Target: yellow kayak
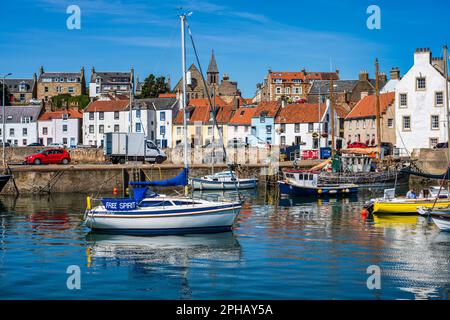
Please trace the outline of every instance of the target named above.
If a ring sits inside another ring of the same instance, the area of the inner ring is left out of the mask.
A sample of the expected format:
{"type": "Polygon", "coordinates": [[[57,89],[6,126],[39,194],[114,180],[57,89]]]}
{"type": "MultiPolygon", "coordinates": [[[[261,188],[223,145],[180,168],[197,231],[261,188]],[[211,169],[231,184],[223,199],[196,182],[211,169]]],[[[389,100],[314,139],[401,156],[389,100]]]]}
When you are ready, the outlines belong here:
{"type": "Polygon", "coordinates": [[[433,198],[427,199],[414,199],[400,198],[396,198],[391,200],[379,199],[375,200],[373,204],[373,208],[372,213],[375,214],[418,214],[417,207],[422,207],[429,208],[433,207],[434,203],[436,202],[435,206],[450,206],[450,199],[438,199],[437,201],[433,198]]]}

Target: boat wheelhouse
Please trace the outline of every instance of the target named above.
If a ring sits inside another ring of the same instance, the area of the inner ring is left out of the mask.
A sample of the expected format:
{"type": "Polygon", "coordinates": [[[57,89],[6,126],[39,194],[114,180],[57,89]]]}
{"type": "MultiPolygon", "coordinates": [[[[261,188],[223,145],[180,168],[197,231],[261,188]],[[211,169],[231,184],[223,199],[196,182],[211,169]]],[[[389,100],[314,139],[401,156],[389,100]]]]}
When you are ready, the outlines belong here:
{"type": "Polygon", "coordinates": [[[281,194],[286,194],[298,196],[307,196],[344,195],[355,194],[358,190],[358,186],[354,184],[341,184],[321,183],[319,179],[319,173],[301,170],[283,170],[283,180],[278,182],[281,194]]]}

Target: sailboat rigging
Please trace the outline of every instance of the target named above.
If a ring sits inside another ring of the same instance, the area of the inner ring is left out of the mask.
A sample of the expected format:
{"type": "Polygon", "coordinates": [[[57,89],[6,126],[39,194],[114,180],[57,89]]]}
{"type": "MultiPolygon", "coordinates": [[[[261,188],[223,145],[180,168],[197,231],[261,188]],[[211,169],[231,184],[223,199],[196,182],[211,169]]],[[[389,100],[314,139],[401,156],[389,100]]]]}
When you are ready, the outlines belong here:
{"type": "Polygon", "coordinates": [[[99,232],[126,234],[176,234],[221,232],[231,230],[235,220],[240,212],[242,201],[213,201],[188,197],[188,178],[189,172],[188,157],[187,128],[186,77],[185,29],[187,14],[180,14],[181,26],[181,37],[183,84],[182,107],[184,114],[184,167],[181,173],[174,178],[158,181],[131,182],[132,189],[129,198],[99,198],[101,204],[93,208],[91,204],[92,199],[88,197],[84,220],[86,225],[93,230],[99,232]],[[150,191],[149,186],[184,186],[184,196],[167,196],[150,191]]]}

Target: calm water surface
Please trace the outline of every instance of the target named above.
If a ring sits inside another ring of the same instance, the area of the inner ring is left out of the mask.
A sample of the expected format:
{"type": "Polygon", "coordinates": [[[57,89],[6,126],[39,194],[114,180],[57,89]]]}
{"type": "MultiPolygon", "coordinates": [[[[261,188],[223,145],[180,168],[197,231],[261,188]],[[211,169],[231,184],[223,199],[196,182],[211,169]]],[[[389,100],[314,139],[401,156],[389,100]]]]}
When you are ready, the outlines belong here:
{"type": "Polygon", "coordinates": [[[261,190],[248,194],[250,199],[242,210],[234,232],[211,235],[143,237],[92,234],[82,223],[86,197],[80,194],[37,197],[1,198],[0,219],[0,299],[264,299],[449,299],[450,283],[450,234],[442,233],[432,224],[420,217],[365,219],[361,217],[361,206],[372,194],[361,194],[354,198],[317,201],[305,199],[277,199],[276,195],[261,190]],[[66,284],[68,275],[66,271],[71,264],[81,267],[81,290],[68,290],[66,284]],[[381,268],[381,290],[368,290],[366,283],[368,276],[366,268],[374,264],[381,268]]]}

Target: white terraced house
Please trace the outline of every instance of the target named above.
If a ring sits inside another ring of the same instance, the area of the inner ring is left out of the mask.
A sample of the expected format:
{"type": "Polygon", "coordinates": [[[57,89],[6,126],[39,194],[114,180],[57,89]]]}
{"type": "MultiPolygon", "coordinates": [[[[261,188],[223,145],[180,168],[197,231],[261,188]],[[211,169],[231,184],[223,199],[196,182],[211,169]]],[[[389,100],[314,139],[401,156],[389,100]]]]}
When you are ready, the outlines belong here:
{"type": "Polygon", "coordinates": [[[398,83],[395,88],[396,100],[395,98],[395,105],[396,141],[396,146],[401,154],[407,154],[418,148],[431,148],[440,142],[447,142],[447,129],[445,113],[445,84],[449,85],[444,76],[443,58],[433,58],[430,49],[416,49],[414,56],[414,64],[398,83]]]}
{"type": "MultiPolygon", "coordinates": [[[[5,118],[6,137],[5,141],[10,143],[11,145],[20,146],[25,146],[31,143],[38,142],[38,118],[41,112],[41,106],[6,106],[5,109],[6,120],[5,118]]],[[[2,125],[0,128],[1,144],[4,138],[2,125]]],[[[2,121],[2,115],[0,115],[0,124],[2,121]]]]}

